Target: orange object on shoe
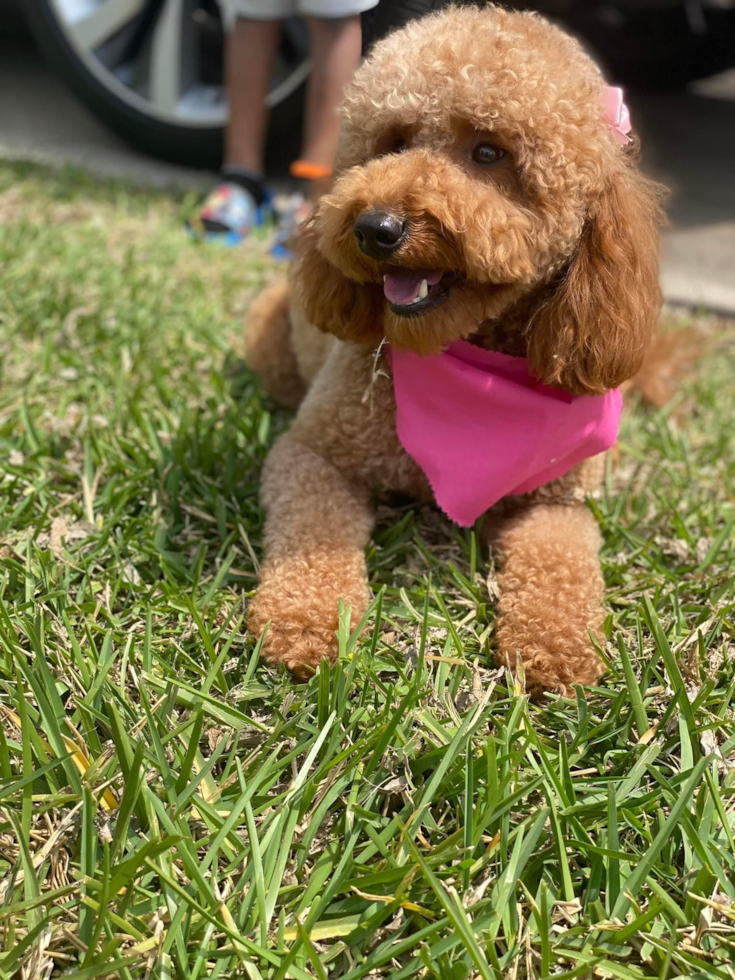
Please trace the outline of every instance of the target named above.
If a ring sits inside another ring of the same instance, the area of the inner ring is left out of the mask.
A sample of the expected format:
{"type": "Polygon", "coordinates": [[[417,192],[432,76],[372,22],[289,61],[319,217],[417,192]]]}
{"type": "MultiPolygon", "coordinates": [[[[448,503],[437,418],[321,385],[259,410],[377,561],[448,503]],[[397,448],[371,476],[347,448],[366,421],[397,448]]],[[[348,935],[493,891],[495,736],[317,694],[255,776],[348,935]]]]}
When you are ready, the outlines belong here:
{"type": "Polygon", "coordinates": [[[290,175],[296,178],[307,180],[323,180],[331,177],[333,172],[331,167],[313,163],[305,160],[295,160],[290,167],[290,175]]]}

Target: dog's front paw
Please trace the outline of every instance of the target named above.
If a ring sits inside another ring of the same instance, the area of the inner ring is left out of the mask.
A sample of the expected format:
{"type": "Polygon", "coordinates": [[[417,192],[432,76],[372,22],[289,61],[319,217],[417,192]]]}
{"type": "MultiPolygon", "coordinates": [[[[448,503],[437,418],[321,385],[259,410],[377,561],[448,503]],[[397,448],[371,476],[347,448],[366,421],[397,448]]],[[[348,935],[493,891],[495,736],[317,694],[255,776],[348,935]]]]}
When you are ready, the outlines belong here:
{"type": "Polygon", "coordinates": [[[371,600],[366,581],[343,582],[341,587],[331,574],[322,579],[310,574],[303,574],[297,577],[282,573],[264,575],[263,581],[250,603],[248,615],[248,626],[257,637],[268,627],[261,649],[262,656],[270,663],[283,663],[298,679],[306,679],[313,674],[323,659],[334,661],[338,653],[339,599],[352,609],[351,623],[355,625],[371,600]]]}
{"type": "Polygon", "coordinates": [[[590,620],[574,622],[574,617],[533,617],[516,614],[521,610],[510,610],[500,614],[497,629],[497,660],[515,674],[522,663],[526,689],[531,695],[537,696],[546,691],[573,696],[573,684],[590,685],[596,683],[605,671],[605,666],[596,652],[589,635],[590,631],[599,639],[603,639],[602,614],[593,614],[590,620]]]}
{"type": "Polygon", "coordinates": [[[257,594],[251,606],[249,616],[249,627],[256,636],[260,636],[267,627],[267,631],[261,646],[261,656],[270,663],[283,663],[298,679],[309,679],[324,658],[332,662],[336,658],[338,650],[336,635],[337,617],[331,622],[321,623],[310,616],[308,610],[285,610],[277,604],[271,605],[273,597],[257,594]]]}

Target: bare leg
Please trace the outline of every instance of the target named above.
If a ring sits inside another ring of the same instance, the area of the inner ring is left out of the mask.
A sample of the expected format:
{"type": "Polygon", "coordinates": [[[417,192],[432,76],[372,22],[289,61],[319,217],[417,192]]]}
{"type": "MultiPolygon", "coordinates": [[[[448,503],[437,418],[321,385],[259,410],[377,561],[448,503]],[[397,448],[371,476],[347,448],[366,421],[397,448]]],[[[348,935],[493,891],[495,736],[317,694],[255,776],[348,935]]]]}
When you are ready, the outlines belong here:
{"type": "Polygon", "coordinates": [[[268,112],[265,104],[273,62],[281,37],[281,22],[277,20],[255,20],[238,18],[227,42],[227,83],[230,102],[230,118],[226,133],[225,162],[262,173],[264,165],[264,149],[268,112]]]}
{"type": "Polygon", "coordinates": [[[589,636],[590,630],[602,642],[604,585],[598,555],[601,540],[599,527],[592,513],[583,505],[539,504],[528,508],[501,526],[496,542],[504,566],[498,581],[500,592],[497,644],[499,660],[513,671],[518,661],[523,662],[528,690],[537,694],[541,689],[566,693],[574,683],[592,684],[604,673],[604,666],[595,652],[589,636]]]}
{"type": "Polygon", "coordinates": [[[310,53],[313,66],[308,89],[305,134],[302,157],[310,162],[328,167],[333,165],[339,131],[338,108],[342,100],[345,87],[351,80],[360,62],[362,36],[360,16],[344,18],[307,18],[310,41],[310,53]]]}
{"type": "Polygon", "coordinates": [[[263,657],[273,662],[281,661],[298,677],[307,678],[325,657],[332,660],[337,656],[338,599],[351,607],[353,626],[370,601],[364,551],[374,520],[367,489],[351,485],[333,463],[301,442],[293,430],[285,434],[274,447],[265,464],[261,495],[267,514],[265,537],[265,558],[261,573],[261,584],[249,607],[249,626],[257,637],[270,624],[263,648],[263,657]]]}

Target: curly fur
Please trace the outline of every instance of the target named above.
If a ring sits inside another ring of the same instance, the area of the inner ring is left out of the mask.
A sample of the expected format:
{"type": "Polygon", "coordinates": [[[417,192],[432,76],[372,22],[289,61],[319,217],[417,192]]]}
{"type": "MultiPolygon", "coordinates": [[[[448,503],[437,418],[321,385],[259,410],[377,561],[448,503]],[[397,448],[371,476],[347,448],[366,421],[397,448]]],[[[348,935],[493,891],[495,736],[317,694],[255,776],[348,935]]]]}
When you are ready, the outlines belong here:
{"type": "MultiPolygon", "coordinates": [[[[263,654],[303,675],[336,654],[337,601],[343,597],[356,621],[370,599],[363,554],[374,519],[370,499],[377,490],[396,490],[431,499],[426,479],[398,442],[391,380],[385,362],[375,372],[375,350],[383,339],[421,354],[436,354],[459,337],[527,358],[541,380],[577,393],[601,393],[626,381],[638,371],[656,326],[660,305],[657,269],[658,189],[639,175],[632,150],[619,144],[602,119],[603,78],[578,43],[535,14],[487,8],[451,8],[410,25],[378,44],[346,93],[335,183],[307,224],[290,280],[288,321],[284,286],[261,297],[250,325],[251,362],[274,395],[291,404],[309,387],[293,426],[275,447],[265,467],[262,496],[267,518],[263,580],[250,608],[250,626],[258,633],[269,623],[263,654]],[[385,300],[382,281],[387,266],[361,253],[352,226],[367,210],[390,211],[408,224],[409,233],[391,263],[408,269],[446,269],[453,277],[448,301],[420,317],[399,316],[385,300]],[[473,162],[473,146],[489,141],[507,152],[492,169],[473,162]]],[[[592,683],[602,672],[589,632],[601,640],[603,585],[597,556],[600,534],[583,498],[600,480],[600,460],[592,460],[529,496],[501,503],[492,517],[503,566],[497,635],[499,660],[512,668],[522,660],[529,689],[566,691],[575,682],[592,683]]]]}

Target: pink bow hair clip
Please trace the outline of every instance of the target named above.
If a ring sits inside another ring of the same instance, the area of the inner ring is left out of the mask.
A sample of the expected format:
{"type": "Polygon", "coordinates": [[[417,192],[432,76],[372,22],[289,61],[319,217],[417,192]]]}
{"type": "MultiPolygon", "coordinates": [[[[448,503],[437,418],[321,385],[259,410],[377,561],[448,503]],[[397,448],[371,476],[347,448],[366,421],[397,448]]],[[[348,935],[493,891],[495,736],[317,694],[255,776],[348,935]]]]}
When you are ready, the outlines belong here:
{"type": "Polygon", "coordinates": [[[619,87],[607,86],[603,91],[602,99],[603,113],[603,121],[610,126],[619,142],[625,145],[631,141],[629,134],[632,128],[628,108],[624,101],[623,89],[619,87]]]}

